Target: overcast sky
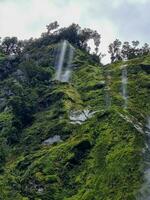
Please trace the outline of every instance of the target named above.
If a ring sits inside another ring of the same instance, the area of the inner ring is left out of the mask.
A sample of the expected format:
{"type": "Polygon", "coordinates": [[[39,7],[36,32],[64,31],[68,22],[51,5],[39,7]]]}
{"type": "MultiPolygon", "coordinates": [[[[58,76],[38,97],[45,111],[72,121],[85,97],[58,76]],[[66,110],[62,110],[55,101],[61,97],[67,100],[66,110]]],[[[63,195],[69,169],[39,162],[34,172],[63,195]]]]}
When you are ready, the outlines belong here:
{"type": "MultiPolygon", "coordinates": [[[[101,42],[101,48],[103,52],[107,52],[107,48],[110,42],[112,42],[115,38],[119,38],[123,41],[128,40],[126,41],[138,40],[143,43],[145,42],[149,43],[150,38],[150,0],[0,0],[0,37],[11,36],[16,36],[21,39],[27,39],[31,37],[39,37],[41,33],[45,31],[45,26],[51,22],[57,20],[61,26],[69,26],[72,22],[77,23],[82,27],[88,27],[96,30],[100,33],[102,37],[101,42]]],[[[105,63],[108,59],[106,56],[105,63]]]]}

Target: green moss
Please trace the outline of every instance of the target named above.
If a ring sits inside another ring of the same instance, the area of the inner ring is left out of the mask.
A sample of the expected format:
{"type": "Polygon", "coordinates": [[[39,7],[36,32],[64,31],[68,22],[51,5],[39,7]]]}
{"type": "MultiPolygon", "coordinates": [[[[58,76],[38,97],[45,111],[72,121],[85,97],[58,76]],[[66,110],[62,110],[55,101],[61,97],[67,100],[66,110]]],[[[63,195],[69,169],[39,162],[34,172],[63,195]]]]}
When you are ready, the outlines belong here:
{"type": "Polygon", "coordinates": [[[20,68],[23,72],[25,80],[16,80],[14,75],[11,74],[2,81],[0,81],[0,98],[4,99],[5,103],[1,108],[0,119],[0,143],[2,147],[0,158],[3,162],[0,171],[0,198],[8,200],[12,199],[21,200],[33,199],[40,200],[120,200],[124,199],[128,200],[132,200],[136,199],[136,195],[142,183],[142,151],[144,143],[144,138],[142,134],[137,131],[133,124],[140,123],[144,128],[146,119],[149,114],[150,105],[149,84],[150,80],[149,75],[149,56],[139,58],[125,62],[119,62],[103,67],[93,61],[90,55],[77,49],[74,61],[72,77],[70,83],[62,83],[53,80],[55,71],[52,65],[54,61],[54,52],[57,45],[51,45],[38,48],[30,48],[29,52],[32,60],[26,61],[22,57],[18,66],[16,63],[16,69],[20,68]],[[84,110],[97,111],[93,116],[85,121],[81,124],[71,124],[69,117],[70,111],[84,110]],[[128,105],[127,110],[123,109],[124,100],[122,96],[121,85],[121,66],[127,64],[128,76],[128,105]],[[58,134],[61,138],[61,142],[56,143],[49,145],[44,145],[43,141],[58,134]],[[111,103],[110,107],[106,105],[106,96],[110,97],[111,103]],[[10,139],[16,142],[9,144],[10,139]]]}

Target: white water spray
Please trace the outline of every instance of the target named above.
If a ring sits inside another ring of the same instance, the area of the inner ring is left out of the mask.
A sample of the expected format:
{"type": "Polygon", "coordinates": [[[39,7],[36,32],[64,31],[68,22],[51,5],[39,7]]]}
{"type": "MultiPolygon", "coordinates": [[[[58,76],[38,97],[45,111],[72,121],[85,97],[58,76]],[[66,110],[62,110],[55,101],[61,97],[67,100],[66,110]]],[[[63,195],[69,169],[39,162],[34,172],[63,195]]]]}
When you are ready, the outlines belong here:
{"type": "Polygon", "coordinates": [[[104,99],[105,103],[105,107],[107,111],[111,106],[111,97],[110,92],[111,94],[110,90],[111,78],[110,71],[107,70],[106,73],[105,84],[106,82],[105,87],[105,91],[104,89],[105,93],[104,99]]]}
{"type": "Polygon", "coordinates": [[[127,70],[126,65],[123,65],[122,68],[122,94],[124,101],[124,109],[127,109],[128,98],[127,93],[127,82],[128,84],[127,70]]]}
{"type": "Polygon", "coordinates": [[[62,80],[60,81],[65,82],[69,82],[70,76],[71,76],[72,68],[72,62],[74,54],[74,49],[69,43],[69,49],[68,60],[66,69],[62,75],[62,80]]]}
{"type": "Polygon", "coordinates": [[[56,80],[60,80],[61,78],[61,74],[64,61],[66,51],[67,47],[67,42],[64,40],[61,45],[61,50],[58,63],[57,66],[56,76],[56,80]]]}
{"type": "Polygon", "coordinates": [[[74,54],[74,49],[67,41],[63,41],[61,45],[61,49],[60,54],[58,58],[58,63],[56,63],[56,67],[57,69],[56,73],[56,77],[55,79],[60,81],[63,82],[69,82],[70,76],[71,76],[72,66],[72,62],[74,54]],[[67,64],[65,67],[65,59],[67,59],[67,64]]]}
{"type": "Polygon", "coordinates": [[[61,82],[69,82],[69,81],[71,74],[71,70],[67,70],[62,74],[61,78],[61,82]]]}

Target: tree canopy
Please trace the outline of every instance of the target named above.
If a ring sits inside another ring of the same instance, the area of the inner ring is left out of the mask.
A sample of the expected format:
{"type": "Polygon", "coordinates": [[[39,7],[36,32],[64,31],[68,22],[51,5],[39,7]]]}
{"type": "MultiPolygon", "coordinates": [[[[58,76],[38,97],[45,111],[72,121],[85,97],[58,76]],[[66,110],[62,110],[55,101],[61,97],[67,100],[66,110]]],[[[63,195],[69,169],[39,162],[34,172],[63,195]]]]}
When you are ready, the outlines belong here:
{"type": "Polygon", "coordinates": [[[126,41],[123,43],[118,39],[117,38],[114,42],[109,45],[109,48],[108,53],[109,53],[111,58],[111,62],[113,62],[121,60],[127,60],[135,58],[141,56],[148,55],[146,54],[150,53],[150,48],[148,44],[146,43],[141,47],[139,47],[140,43],[140,42],[136,40],[137,41],[132,41],[130,45],[130,43],[126,41]]]}
{"type": "MultiPolygon", "coordinates": [[[[100,52],[100,48],[101,36],[96,30],[93,30],[89,28],[81,28],[78,24],[72,23],[70,26],[66,27],[60,27],[57,21],[54,21],[46,26],[46,32],[42,33],[40,38],[36,39],[31,38],[28,40],[21,41],[16,37],[5,37],[2,41],[0,37],[0,54],[11,56],[15,55],[16,56],[21,56],[22,52],[24,53],[29,51],[30,49],[35,48],[41,48],[41,47],[61,42],[62,40],[66,40],[70,43],[75,47],[83,50],[92,55],[94,60],[101,63],[101,59],[106,55],[100,52]],[[94,52],[91,52],[91,48],[89,44],[89,40],[93,40],[94,44],[94,52]]],[[[150,52],[150,48],[148,44],[146,42],[142,47],[138,47],[140,46],[140,42],[136,40],[130,43],[126,41],[122,43],[119,39],[117,39],[109,45],[109,48],[108,53],[110,54],[111,62],[113,62],[121,60],[127,60],[135,58],[141,56],[146,55],[150,52]]]]}

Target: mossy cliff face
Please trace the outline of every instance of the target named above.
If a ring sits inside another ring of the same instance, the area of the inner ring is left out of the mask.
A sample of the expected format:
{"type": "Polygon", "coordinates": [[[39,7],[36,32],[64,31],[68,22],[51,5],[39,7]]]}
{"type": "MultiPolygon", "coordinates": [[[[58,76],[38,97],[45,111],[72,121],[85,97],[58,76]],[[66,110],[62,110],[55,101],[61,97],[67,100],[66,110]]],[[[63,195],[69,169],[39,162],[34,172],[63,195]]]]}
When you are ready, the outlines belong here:
{"type": "Polygon", "coordinates": [[[146,118],[150,115],[150,75],[150,57],[145,57],[127,62],[116,63],[108,66],[101,66],[93,61],[91,56],[84,52],[77,50],[73,62],[73,70],[71,79],[69,83],[62,83],[58,81],[54,81],[55,74],[55,70],[53,65],[54,59],[55,46],[49,46],[36,49],[30,49],[31,58],[27,60],[23,56],[21,60],[10,60],[4,56],[0,60],[1,79],[0,84],[0,141],[1,145],[0,160],[0,199],[5,200],[9,200],[13,199],[20,200],[116,200],[135,200],[143,182],[143,162],[142,153],[145,137],[143,131],[146,122],[146,118]],[[126,65],[128,82],[126,83],[127,101],[127,105],[125,109],[124,104],[125,99],[122,96],[122,66],[126,65]]]}

